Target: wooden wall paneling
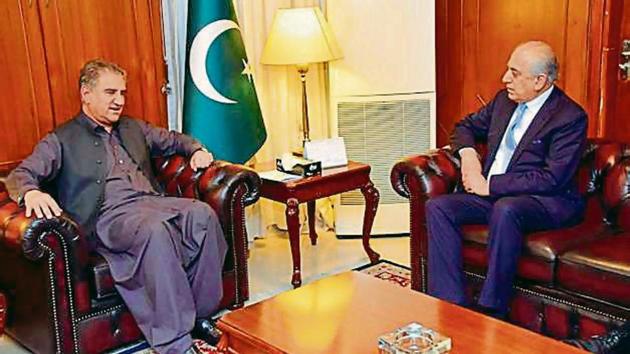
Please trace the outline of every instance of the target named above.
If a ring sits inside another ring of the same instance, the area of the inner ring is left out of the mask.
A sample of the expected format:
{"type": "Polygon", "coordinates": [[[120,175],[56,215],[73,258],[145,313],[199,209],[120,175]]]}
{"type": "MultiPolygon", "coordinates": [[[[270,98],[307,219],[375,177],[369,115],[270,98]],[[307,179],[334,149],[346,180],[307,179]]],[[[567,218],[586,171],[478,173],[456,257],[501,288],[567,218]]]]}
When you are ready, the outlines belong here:
{"type": "MultiPolygon", "coordinates": [[[[485,0],[479,4],[479,13],[478,18],[479,24],[477,33],[479,40],[476,53],[479,76],[476,82],[476,92],[485,97],[493,97],[496,92],[504,87],[501,80],[506,68],[506,64],[512,51],[516,45],[524,41],[537,39],[547,41],[554,49],[560,61],[561,73],[566,66],[565,55],[566,23],[568,0],[549,1],[545,0],[529,0],[526,7],[521,0],[485,0]]],[[[558,83],[563,87],[566,75],[562,75],[558,83]]]]}
{"type": "MultiPolygon", "coordinates": [[[[47,60],[46,62],[50,92],[52,98],[54,114],[54,124],[58,125],[75,115],[79,110],[80,105],[78,89],[78,74],[80,67],[76,62],[83,60],[85,51],[83,46],[89,44],[87,34],[82,30],[80,12],[75,4],[68,1],[54,1],[37,0],[40,10],[40,14],[45,50],[47,60]],[[72,42],[72,46],[67,45],[72,42]]],[[[78,1],[76,5],[83,3],[78,1]]]]}
{"type": "Polygon", "coordinates": [[[619,129],[615,123],[616,107],[615,101],[617,96],[617,78],[619,58],[619,47],[618,39],[621,34],[621,19],[620,12],[623,11],[623,2],[618,0],[614,1],[606,0],[604,7],[604,20],[602,37],[601,66],[600,84],[601,102],[600,118],[602,130],[601,133],[602,137],[614,139],[621,133],[615,131],[619,129]]]}
{"type": "Polygon", "coordinates": [[[80,108],[78,81],[79,70],[88,59],[101,58],[118,63],[128,72],[128,92],[125,114],[144,119],[161,126],[166,126],[165,97],[160,94],[159,87],[164,77],[158,78],[155,74],[164,74],[163,70],[155,69],[163,66],[162,59],[156,60],[153,36],[161,36],[161,30],[154,34],[154,23],[149,12],[159,10],[159,2],[147,0],[112,0],[108,1],[92,0],[77,1],[49,0],[39,0],[41,18],[55,116],[58,124],[74,116],[80,108]]]}
{"type": "Polygon", "coordinates": [[[564,55],[561,59],[565,63],[560,74],[564,76],[563,89],[586,110],[589,119],[588,137],[599,137],[599,110],[598,106],[599,100],[599,67],[602,63],[598,58],[601,51],[601,21],[603,0],[593,0],[589,1],[579,0],[573,0],[568,2],[566,23],[565,28],[566,37],[564,41],[565,46],[564,55]]]}
{"type": "Polygon", "coordinates": [[[53,128],[52,112],[46,73],[44,50],[39,28],[39,21],[37,4],[26,0],[0,1],[0,17],[4,19],[0,29],[0,75],[4,89],[0,99],[1,108],[0,113],[0,171],[6,172],[14,167],[24,158],[30,154],[35,143],[53,128]]]}
{"type": "MultiPolygon", "coordinates": [[[[479,45],[479,27],[480,7],[477,1],[464,1],[462,3],[462,32],[461,36],[462,42],[462,67],[455,70],[462,70],[462,85],[460,114],[455,118],[455,122],[459,121],[465,114],[478,110],[483,104],[477,100],[478,91],[477,86],[477,82],[483,74],[479,72],[477,49],[479,45]]],[[[486,95],[483,99],[487,101],[489,97],[486,95]]]]}
{"type": "Polygon", "coordinates": [[[463,0],[452,0],[448,2],[444,1],[436,1],[436,53],[438,53],[436,63],[436,72],[437,78],[436,82],[437,106],[437,146],[442,146],[449,143],[450,134],[454,127],[454,123],[459,120],[459,116],[461,109],[463,76],[464,70],[462,39],[463,30],[462,13],[463,0]],[[454,104],[440,105],[439,102],[451,102],[454,104]]]}
{"type": "MultiPolygon", "coordinates": [[[[529,0],[526,5],[520,0],[505,0],[461,1],[438,0],[436,6],[436,18],[437,37],[450,39],[448,45],[437,45],[437,70],[438,124],[452,129],[453,124],[467,114],[478,110],[482,105],[481,101],[489,102],[503,86],[501,79],[506,69],[506,64],[513,49],[519,43],[530,40],[542,40],[547,42],[554,48],[560,63],[560,75],[557,84],[579,103],[588,108],[588,84],[589,73],[588,68],[592,41],[587,41],[590,35],[591,24],[589,20],[592,7],[602,0],[529,0]],[[460,97],[442,92],[444,90],[458,92],[454,85],[461,85],[460,97]],[[460,82],[452,71],[462,71],[460,82]],[[460,38],[455,38],[451,33],[461,30],[460,38]],[[452,65],[457,61],[451,57],[458,57],[462,65],[452,65]],[[453,4],[461,6],[458,11],[453,9],[453,4]]],[[[445,134],[438,133],[438,144],[445,144],[444,138],[445,134]]]]}
{"type": "Polygon", "coordinates": [[[606,42],[604,45],[605,51],[603,55],[603,71],[604,69],[602,89],[604,89],[603,96],[603,104],[604,110],[601,115],[605,118],[605,129],[604,136],[612,139],[630,142],[630,78],[623,79],[618,66],[621,62],[622,43],[623,39],[630,39],[630,0],[621,0],[613,1],[609,0],[606,13],[609,14],[608,21],[608,29],[605,33],[605,38],[606,42]]]}
{"type": "Polygon", "coordinates": [[[602,53],[604,25],[605,11],[605,0],[593,0],[589,2],[589,12],[588,35],[586,39],[588,58],[586,75],[586,84],[585,88],[586,94],[586,98],[583,106],[586,110],[589,116],[588,136],[593,137],[602,137],[604,129],[603,120],[600,115],[601,80],[602,64],[602,53]]]}
{"type": "Polygon", "coordinates": [[[583,20],[588,19],[590,10],[589,1],[574,1],[567,1],[567,13],[564,25],[564,54],[562,58],[564,64],[561,73],[564,77],[563,88],[574,100],[583,104],[587,103],[586,86],[588,71],[588,23],[583,20]]]}
{"type": "Polygon", "coordinates": [[[161,20],[161,14],[160,1],[145,0],[134,2],[134,13],[136,17],[134,22],[136,26],[136,39],[141,52],[146,53],[141,59],[140,66],[144,69],[140,71],[142,83],[142,102],[153,102],[153,104],[143,105],[144,111],[142,117],[156,125],[162,126],[166,126],[166,118],[167,112],[165,95],[160,91],[166,80],[166,71],[164,59],[164,51],[161,20]]]}
{"type": "MultiPolygon", "coordinates": [[[[623,81],[619,75],[619,71],[617,71],[617,91],[615,117],[615,122],[621,122],[620,126],[616,124],[614,130],[624,134],[618,137],[623,141],[630,142],[630,76],[623,81]]],[[[623,39],[630,39],[630,0],[624,0],[621,23],[622,23],[621,35],[618,39],[617,46],[621,48],[623,39]]]]}

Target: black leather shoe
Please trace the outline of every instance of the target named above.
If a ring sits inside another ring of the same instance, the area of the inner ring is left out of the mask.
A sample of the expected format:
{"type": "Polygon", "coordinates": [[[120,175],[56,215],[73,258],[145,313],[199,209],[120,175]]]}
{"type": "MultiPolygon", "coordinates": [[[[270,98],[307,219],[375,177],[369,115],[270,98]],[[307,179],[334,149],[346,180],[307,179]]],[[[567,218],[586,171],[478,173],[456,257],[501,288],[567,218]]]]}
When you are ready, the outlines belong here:
{"type": "Polygon", "coordinates": [[[189,349],[184,352],[184,354],[203,354],[201,350],[198,349],[196,345],[193,344],[189,349]]]}
{"type": "Polygon", "coordinates": [[[594,336],[587,340],[576,339],[572,340],[566,340],[565,343],[572,345],[592,353],[601,354],[623,354],[630,353],[630,320],[624,324],[624,325],[617,329],[612,330],[606,334],[598,336],[594,336]]]}
{"type": "Polygon", "coordinates": [[[211,345],[216,345],[221,337],[222,333],[216,326],[213,320],[206,319],[198,319],[195,321],[195,325],[192,332],[192,337],[197,339],[201,339],[211,345]]]}

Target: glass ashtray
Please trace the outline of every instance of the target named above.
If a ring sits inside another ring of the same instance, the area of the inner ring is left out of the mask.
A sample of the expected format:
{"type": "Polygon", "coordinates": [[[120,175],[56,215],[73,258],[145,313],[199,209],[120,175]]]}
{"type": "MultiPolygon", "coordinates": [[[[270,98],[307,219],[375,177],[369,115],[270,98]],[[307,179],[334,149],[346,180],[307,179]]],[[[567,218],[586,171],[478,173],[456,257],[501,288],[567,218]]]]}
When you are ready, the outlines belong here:
{"type": "Polygon", "coordinates": [[[378,338],[378,343],[379,353],[384,354],[439,354],[448,352],[451,348],[451,339],[442,335],[439,333],[416,322],[413,322],[405,326],[383,335],[378,338]]]}

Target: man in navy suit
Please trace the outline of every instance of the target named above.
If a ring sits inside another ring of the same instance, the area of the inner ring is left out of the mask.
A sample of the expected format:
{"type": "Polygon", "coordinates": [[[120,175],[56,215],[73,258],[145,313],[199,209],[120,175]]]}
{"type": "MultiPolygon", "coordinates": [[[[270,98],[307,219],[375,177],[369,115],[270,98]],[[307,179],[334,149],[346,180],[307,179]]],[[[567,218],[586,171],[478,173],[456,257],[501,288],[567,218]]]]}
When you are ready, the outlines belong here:
{"type": "Polygon", "coordinates": [[[518,259],[522,249],[523,235],[529,232],[566,226],[577,221],[583,216],[584,204],[573,181],[586,140],[587,116],[583,109],[553,84],[557,77],[558,66],[556,57],[549,45],[543,42],[527,42],[520,45],[513,51],[502,79],[506,88],[500,91],[490,103],[477,112],[467,116],[455,126],[451,148],[460,156],[463,192],[445,195],[429,200],[426,205],[426,215],[428,235],[428,286],[429,294],[454,303],[468,306],[464,292],[465,279],[463,273],[461,224],[488,224],[488,266],[487,275],[477,305],[487,313],[502,317],[507,313],[518,259]],[[475,149],[475,142],[487,142],[488,154],[483,166],[475,149]]]}

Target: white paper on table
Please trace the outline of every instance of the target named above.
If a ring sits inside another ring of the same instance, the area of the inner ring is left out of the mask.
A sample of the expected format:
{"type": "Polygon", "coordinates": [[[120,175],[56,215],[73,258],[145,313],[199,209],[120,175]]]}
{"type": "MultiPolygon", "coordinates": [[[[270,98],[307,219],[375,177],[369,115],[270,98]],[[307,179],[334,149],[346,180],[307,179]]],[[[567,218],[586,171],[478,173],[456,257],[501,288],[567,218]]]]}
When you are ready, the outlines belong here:
{"type": "Polygon", "coordinates": [[[258,174],[260,178],[275,181],[281,182],[298,179],[302,178],[302,177],[298,175],[290,174],[275,170],[271,170],[269,171],[259,172],[258,174]]]}
{"type": "Polygon", "coordinates": [[[322,168],[328,168],[347,165],[348,163],[345,146],[345,143],[343,137],[335,137],[335,138],[307,141],[304,146],[304,157],[310,160],[317,161],[321,161],[322,165],[322,168]]]}

